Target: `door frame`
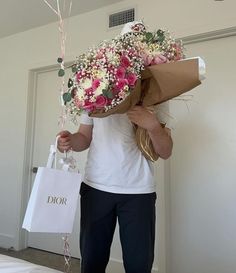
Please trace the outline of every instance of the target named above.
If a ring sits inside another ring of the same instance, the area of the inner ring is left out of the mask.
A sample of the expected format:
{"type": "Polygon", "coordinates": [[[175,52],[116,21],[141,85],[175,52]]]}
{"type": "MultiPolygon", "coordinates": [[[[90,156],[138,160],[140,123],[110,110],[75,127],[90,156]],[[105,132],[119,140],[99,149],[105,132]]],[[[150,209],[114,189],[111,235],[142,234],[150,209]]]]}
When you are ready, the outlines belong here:
{"type": "Polygon", "coordinates": [[[28,245],[28,235],[27,231],[21,228],[27,206],[31,190],[32,184],[32,173],[33,153],[35,130],[36,103],[37,97],[37,85],[38,75],[41,73],[55,71],[58,69],[58,64],[51,65],[45,64],[45,66],[41,66],[36,68],[29,69],[28,74],[28,85],[27,100],[26,123],[24,152],[23,171],[23,178],[21,198],[21,208],[19,228],[19,249],[25,249],[28,245]]]}

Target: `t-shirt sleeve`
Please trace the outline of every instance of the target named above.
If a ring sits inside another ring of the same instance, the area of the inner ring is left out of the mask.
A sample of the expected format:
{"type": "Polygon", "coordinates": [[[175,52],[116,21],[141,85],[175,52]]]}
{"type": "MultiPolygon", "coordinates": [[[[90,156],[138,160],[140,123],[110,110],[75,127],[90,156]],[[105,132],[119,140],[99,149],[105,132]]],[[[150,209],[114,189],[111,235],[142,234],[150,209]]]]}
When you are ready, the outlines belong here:
{"type": "Polygon", "coordinates": [[[165,124],[165,127],[172,129],[171,121],[171,117],[169,113],[169,107],[168,102],[164,102],[162,103],[161,103],[155,106],[154,109],[155,112],[159,121],[161,124],[165,124]]]}
{"type": "Polygon", "coordinates": [[[80,117],[80,124],[91,125],[93,125],[93,118],[88,116],[88,114],[86,113],[82,113],[80,117]]]}

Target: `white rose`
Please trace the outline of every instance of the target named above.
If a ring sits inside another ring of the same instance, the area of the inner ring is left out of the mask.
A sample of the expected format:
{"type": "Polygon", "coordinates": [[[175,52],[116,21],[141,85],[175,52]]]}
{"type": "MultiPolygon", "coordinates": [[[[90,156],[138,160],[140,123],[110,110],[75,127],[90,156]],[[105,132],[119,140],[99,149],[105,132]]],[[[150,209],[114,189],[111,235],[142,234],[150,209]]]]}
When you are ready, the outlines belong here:
{"type": "Polygon", "coordinates": [[[82,99],[84,96],[84,90],[80,88],[77,88],[77,95],[79,99],[82,99]]]}
{"type": "Polygon", "coordinates": [[[100,70],[98,73],[98,78],[102,79],[105,78],[106,74],[106,71],[104,70],[100,70]]]}
{"type": "Polygon", "coordinates": [[[87,78],[83,80],[80,85],[81,85],[81,88],[86,89],[91,87],[92,85],[92,80],[87,78]]]}
{"type": "Polygon", "coordinates": [[[97,98],[98,95],[101,95],[103,90],[106,89],[107,89],[108,83],[106,82],[102,82],[101,80],[99,87],[95,90],[94,94],[97,98]]]}

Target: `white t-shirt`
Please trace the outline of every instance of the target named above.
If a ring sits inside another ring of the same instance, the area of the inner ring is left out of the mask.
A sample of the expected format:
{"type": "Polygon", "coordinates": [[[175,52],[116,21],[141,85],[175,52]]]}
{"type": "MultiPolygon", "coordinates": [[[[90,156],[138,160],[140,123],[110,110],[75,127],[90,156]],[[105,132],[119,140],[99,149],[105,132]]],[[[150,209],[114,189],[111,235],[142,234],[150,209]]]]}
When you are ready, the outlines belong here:
{"type": "MultiPolygon", "coordinates": [[[[133,126],[126,114],[116,114],[103,118],[91,118],[86,114],[82,114],[80,123],[82,124],[93,125],[93,133],[88,155],[85,172],[84,182],[90,186],[103,191],[115,193],[135,194],[140,193],[150,193],[155,192],[155,188],[153,163],[143,156],[136,143],[133,126]]],[[[157,108],[156,114],[160,122],[168,125],[168,107],[166,103],[162,103],[157,108]]]]}

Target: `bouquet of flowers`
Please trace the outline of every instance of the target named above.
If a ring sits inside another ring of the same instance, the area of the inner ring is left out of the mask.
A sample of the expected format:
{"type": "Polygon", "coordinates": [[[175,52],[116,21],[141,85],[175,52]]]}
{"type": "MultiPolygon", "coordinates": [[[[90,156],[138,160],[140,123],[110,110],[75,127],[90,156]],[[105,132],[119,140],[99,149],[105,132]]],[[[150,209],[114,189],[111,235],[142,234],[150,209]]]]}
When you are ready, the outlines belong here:
{"type": "Polygon", "coordinates": [[[177,61],[184,58],[183,49],[181,43],[172,39],[167,31],[159,30],[155,32],[147,32],[145,26],[141,23],[136,23],[131,27],[130,31],[120,35],[110,41],[104,41],[99,46],[89,49],[88,52],[78,57],[72,68],[73,74],[68,83],[68,91],[62,95],[68,112],[75,119],[82,111],[86,111],[90,114],[100,112],[109,114],[109,110],[116,108],[120,104],[125,101],[135,88],[137,81],[141,79],[141,72],[148,66],[177,61]]]}
{"type": "MultiPolygon", "coordinates": [[[[166,101],[192,89],[201,83],[200,78],[200,61],[196,58],[187,60],[184,56],[182,43],[170,37],[169,32],[160,29],[155,32],[148,32],[142,22],[126,24],[122,33],[112,40],[102,42],[99,46],[91,48],[84,54],[78,57],[76,61],[72,66],[72,75],[68,82],[68,89],[63,95],[63,100],[66,107],[67,114],[76,122],[78,116],[84,111],[88,112],[90,116],[97,117],[105,117],[111,114],[127,112],[130,108],[137,104],[147,107],[166,101]]],[[[157,160],[158,156],[154,150],[148,134],[144,129],[134,126],[138,146],[146,158],[153,161],[157,160]]]]}

